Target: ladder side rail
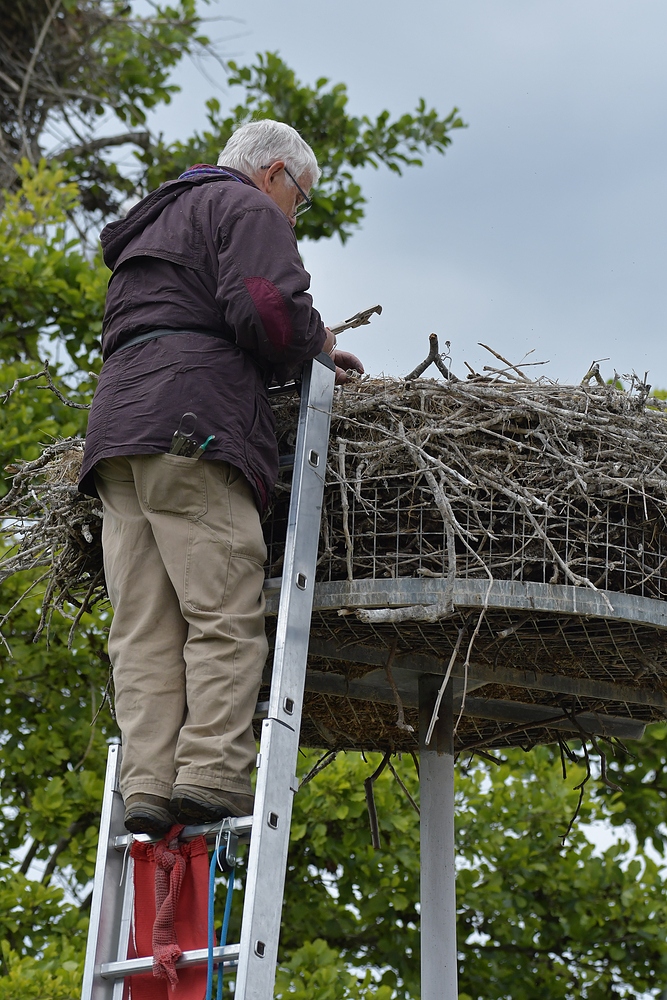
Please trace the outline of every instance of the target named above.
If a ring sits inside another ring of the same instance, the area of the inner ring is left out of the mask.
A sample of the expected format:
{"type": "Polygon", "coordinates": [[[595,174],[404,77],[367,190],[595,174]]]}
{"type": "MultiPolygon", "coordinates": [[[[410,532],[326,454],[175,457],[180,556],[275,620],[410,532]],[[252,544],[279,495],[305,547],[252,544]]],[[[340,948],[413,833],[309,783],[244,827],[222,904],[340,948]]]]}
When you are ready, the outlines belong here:
{"type": "Polygon", "coordinates": [[[292,729],[299,731],[310,623],[314,596],[314,588],[335,375],[335,367],[327,355],[322,354],[306,366],[303,377],[301,404],[298,422],[281,591],[277,619],[275,646],[268,719],[277,719],[292,729]]]}
{"type": "MultiPolygon", "coordinates": [[[[116,951],[118,962],[127,959],[134,915],[134,861],[129,852],[130,847],[126,848],[123,890],[123,898],[118,937],[118,943],[116,951]]],[[[111,1000],[123,1000],[124,992],[124,981],[115,981],[111,1000]]],[[[103,970],[99,971],[103,974],[103,970]]]]}
{"type": "Polygon", "coordinates": [[[277,623],[269,713],[262,725],[252,836],[249,853],[235,997],[239,1000],[272,1000],[275,979],[293,796],[296,789],[296,770],[321,517],[335,374],[333,362],[324,354],[304,368],[282,583],[277,623]]]}
{"type": "Polygon", "coordinates": [[[123,902],[120,896],[119,885],[123,868],[123,855],[114,849],[114,833],[123,827],[124,808],[118,785],[121,753],[120,745],[109,745],[93,889],[82,989],[82,1000],[112,1000],[113,985],[103,981],[99,974],[100,966],[116,957],[122,916],[123,902]]]}

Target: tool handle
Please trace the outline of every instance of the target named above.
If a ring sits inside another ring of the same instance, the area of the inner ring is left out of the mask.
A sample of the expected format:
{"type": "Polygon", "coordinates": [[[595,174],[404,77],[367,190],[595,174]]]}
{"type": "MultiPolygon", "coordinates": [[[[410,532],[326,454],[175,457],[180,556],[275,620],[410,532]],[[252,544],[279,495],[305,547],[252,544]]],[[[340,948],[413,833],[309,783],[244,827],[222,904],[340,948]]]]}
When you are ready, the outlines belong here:
{"type": "Polygon", "coordinates": [[[376,305],[360,311],[353,316],[341,323],[330,328],[333,334],[337,335],[349,329],[356,328],[363,325],[368,325],[372,316],[377,313],[378,315],[382,313],[382,305],[376,305]]]}

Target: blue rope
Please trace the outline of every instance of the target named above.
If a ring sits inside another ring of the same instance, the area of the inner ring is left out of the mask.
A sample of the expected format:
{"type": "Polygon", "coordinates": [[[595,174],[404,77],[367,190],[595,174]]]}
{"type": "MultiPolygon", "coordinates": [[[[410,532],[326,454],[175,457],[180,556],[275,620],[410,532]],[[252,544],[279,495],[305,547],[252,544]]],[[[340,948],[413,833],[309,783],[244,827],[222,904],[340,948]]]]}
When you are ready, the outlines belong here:
{"type": "MultiPolygon", "coordinates": [[[[208,944],[206,1000],[211,1000],[213,983],[214,917],[215,885],[215,875],[218,857],[224,850],[223,846],[214,851],[211,859],[209,873],[208,912],[208,944]]],[[[234,868],[228,875],[228,881],[226,901],[220,940],[220,946],[224,947],[226,943],[231,911],[232,895],[234,884],[234,868]]],[[[224,966],[221,960],[218,970],[217,1000],[221,1000],[224,977],[224,966]]]]}
{"type": "MultiPolygon", "coordinates": [[[[223,948],[226,944],[231,912],[232,898],[235,876],[235,869],[232,869],[228,877],[228,882],[227,891],[223,921],[220,938],[220,944],[223,948]]],[[[217,1000],[221,1000],[223,991],[224,971],[224,964],[221,962],[218,967],[218,975],[217,1000]]]]}

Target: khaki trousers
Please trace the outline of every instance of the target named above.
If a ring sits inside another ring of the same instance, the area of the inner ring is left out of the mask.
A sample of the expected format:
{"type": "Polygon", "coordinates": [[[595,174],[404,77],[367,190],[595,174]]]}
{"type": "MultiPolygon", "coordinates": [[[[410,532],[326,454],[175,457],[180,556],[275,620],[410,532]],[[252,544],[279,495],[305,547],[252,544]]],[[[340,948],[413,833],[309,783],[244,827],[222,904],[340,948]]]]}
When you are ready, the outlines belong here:
{"type": "Polygon", "coordinates": [[[114,615],[109,637],[109,653],[113,667],[117,719],[123,737],[122,796],[145,792],[169,798],[175,782],[249,794],[256,751],[251,724],[268,649],[264,630],[263,565],[266,555],[258,513],[249,484],[239,470],[223,462],[170,455],[147,455],[102,460],[95,469],[96,485],[104,505],[103,540],[105,574],[114,615]]]}

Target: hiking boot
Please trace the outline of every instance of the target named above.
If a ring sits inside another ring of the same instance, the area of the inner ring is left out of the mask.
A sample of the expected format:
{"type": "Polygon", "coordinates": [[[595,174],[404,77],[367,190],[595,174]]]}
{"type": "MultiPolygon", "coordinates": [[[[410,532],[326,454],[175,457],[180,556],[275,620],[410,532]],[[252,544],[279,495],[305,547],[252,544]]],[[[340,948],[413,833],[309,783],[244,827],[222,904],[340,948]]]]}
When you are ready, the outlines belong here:
{"type": "Polygon", "coordinates": [[[169,809],[169,800],[163,797],[146,793],[137,793],[129,796],[125,801],[125,811],[124,824],[126,829],[134,834],[164,835],[174,824],[175,820],[169,809]]]}
{"type": "Polygon", "coordinates": [[[249,816],[253,813],[254,795],[177,783],[174,787],[168,809],[180,824],[192,825],[213,823],[227,817],[249,816]]]}

